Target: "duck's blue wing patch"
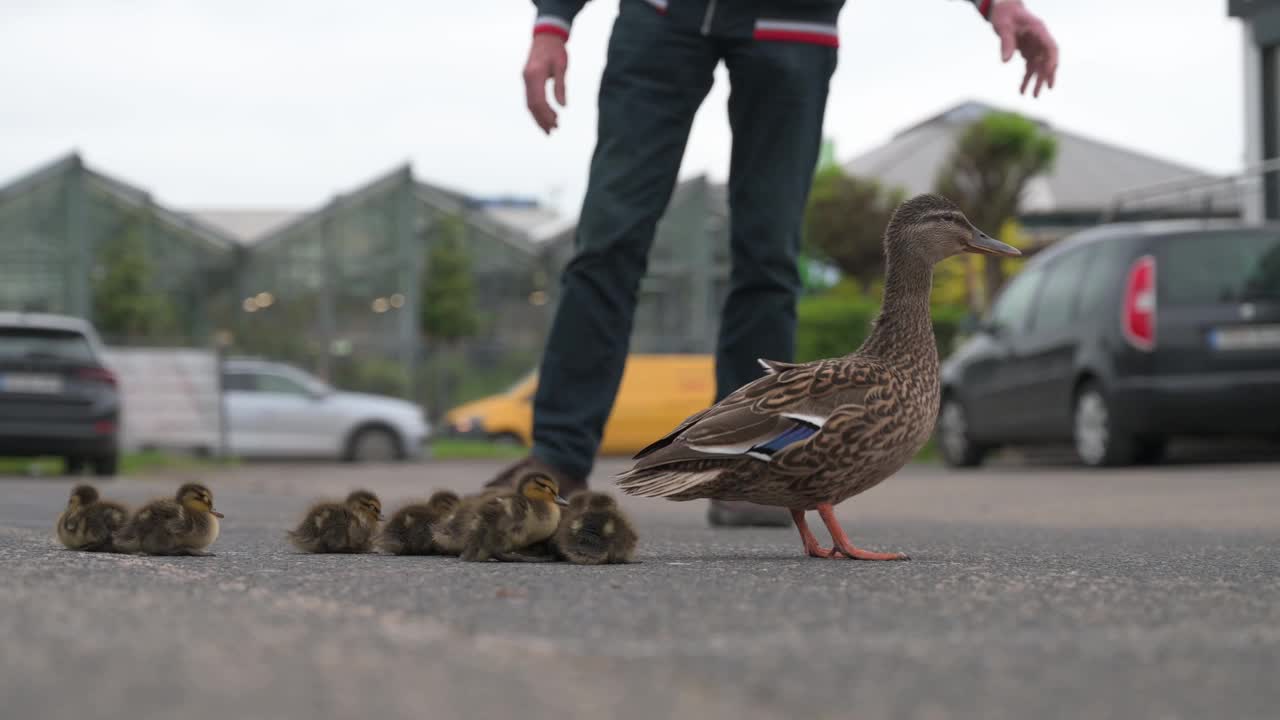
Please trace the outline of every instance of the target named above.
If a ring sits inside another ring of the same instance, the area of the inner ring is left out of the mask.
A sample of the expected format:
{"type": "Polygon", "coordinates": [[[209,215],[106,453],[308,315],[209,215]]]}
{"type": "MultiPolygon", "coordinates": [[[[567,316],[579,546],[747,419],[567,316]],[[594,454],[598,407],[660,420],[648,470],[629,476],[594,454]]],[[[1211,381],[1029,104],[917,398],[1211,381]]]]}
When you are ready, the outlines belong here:
{"type": "Polygon", "coordinates": [[[821,428],[814,424],[800,420],[796,420],[784,431],[766,442],[755,445],[747,453],[766,458],[772,457],[776,453],[795,443],[803,441],[815,434],[821,428]]]}

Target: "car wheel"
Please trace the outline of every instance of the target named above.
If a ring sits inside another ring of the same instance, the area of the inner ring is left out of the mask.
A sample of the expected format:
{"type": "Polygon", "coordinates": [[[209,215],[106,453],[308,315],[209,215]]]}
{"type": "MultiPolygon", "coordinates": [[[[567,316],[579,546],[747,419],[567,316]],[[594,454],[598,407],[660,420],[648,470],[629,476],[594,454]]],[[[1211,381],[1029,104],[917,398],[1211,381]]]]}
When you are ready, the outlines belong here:
{"type": "Polygon", "coordinates": [[[937,425],[936,439],[940,453],[945,464],[951,467],[975,467],[981,464],[986,454],[986,448],[974,443],[969,433],[966,411],[962,403],[952,395],[944,398],[937,425]]]}
{"type": "Polygon", "coordinates": [[[1127,465],[1136,461],[1137,449],[1134,438],[1117,428],[1111,406],[1105,394],[1097,383],[1089,382],[1082,386],[1077,394],[1074,407],[1073,440],[1076,454],[1081,462],[1090,467],[1097,467],[1127,465]]]}
{"type": "Polygon", "coordinates": [[[86,464],[85,459],[77,456],[69,456],[64,458],[64,474],[68,476],[78,476],[83,474],[86,464]]]}
{"type": "Polygon", "coordinates": [[[93,460],[93,470],[95,475],[101,477],[111,477],[117,475],[119,458],[116,454],[98,457],[93,460]]]}
{"type": "Polygon", "coordinates": [[[350,459],[356,462],[388,462],[400,459],[402,455],[397,437],[389,430],[378,427],[370,427],[360,430],[352,440],[349,453],[350,459]]]}

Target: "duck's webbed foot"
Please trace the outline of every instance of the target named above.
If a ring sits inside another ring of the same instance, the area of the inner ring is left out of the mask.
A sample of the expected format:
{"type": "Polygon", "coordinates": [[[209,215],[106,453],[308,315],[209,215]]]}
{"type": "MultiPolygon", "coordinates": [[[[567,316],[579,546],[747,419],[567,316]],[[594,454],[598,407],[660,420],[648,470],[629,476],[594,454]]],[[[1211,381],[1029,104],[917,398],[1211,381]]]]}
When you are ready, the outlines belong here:
{"type": "Polygon", "coordinates": [[[833,553],[832,549],[822,547],[807,525],[803,510],[794,510],[790,510],[792,518],[801,536],[805,551],[808,556],[826,559],[832,557],[833,553]]]}
{"type": "Polygon", "coordinates": [[[828,503],[818,505],[817,511],[831,534],[834,545],[831,557],[844,557],[849,559],[887,561],[892,560],[910,560],[909,556],[904,553],[886,553],[863,550],[856,547],[852,544],[834,516],[833,506],[828,503]]]}

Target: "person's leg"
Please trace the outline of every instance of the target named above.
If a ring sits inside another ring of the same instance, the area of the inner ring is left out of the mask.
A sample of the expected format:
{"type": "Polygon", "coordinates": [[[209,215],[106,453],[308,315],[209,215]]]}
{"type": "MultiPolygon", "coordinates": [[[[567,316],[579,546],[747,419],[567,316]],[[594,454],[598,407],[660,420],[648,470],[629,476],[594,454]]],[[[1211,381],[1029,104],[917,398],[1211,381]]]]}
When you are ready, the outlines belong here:
{"type": "MultiPolygon", "coordinates": [[[[533,459],[550,466],[575,485],[586,481],[618,389],[628,350],[639,284],[647,268],[647,257],[657,224],[670,199],[695,113],[711,87],[718,58],[716,45],[706,37],[674,32],[668,20],[643,1],[624,0],[613,29],[600,88],[598,137],[575,239],[575,255],[561,276],[562,291],[540,367],[538,387],[534,400],[533,459]]],[[[496,481],[512,481],[518,471],[510,470],[496,481]]]]}
{"type": "MultiPolygon", "coordinates": [[[[757,359],[793,361],[796,326],[796,301],[801,283],[797,261],[805,208],[820,149],[829,82],[837,61],[837,48],[804,43],[755,40],[735,44],[725,53],[731,86],[729,116],[733,137],[729,186],[731,262],[730,289],[723,310],[716,357],[717,399],[763,375],[757,359]]],[[[790,524],[787,511],[740,504],[713,503],[711,518],[717,524],[790,524]]]]}

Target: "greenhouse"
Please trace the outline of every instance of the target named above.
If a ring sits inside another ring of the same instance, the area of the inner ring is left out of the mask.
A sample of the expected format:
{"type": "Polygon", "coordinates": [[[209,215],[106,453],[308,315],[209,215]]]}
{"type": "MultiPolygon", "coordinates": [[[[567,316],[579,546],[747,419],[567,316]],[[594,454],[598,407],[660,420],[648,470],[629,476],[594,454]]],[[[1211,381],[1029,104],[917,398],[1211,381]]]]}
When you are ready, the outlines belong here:
{"type": "MultiPolygon", "coordinates": [[[[559,272],[573,257],[574,227],[560,222],[539,206],[540,232],[518,221],[524,209],[500,199],[479,199],[416,179],[410,166],[400,167],[313,210],[263,211],[259,210],[181,211],[160,205],[149,193],[90,169],[74,154],[0,188],[0,310],[46,311],[91,318],[109,344],[220,348],[228,355],[254,356],[292,363],[344,389],[390,394],[422,402],[434,418],[457,403],[505,389],[536,368],[557,298],[559,272]]],[[[712,352],[720,309],[727,291],[728,263],[723,188],[698,177],[680,183],[658,228],[635,319],[632,350],[636,352],[712,352]]]]}
{"type": "Polygon", "coordinates": [[[77,155],[71,155],[14,181],[0,190],[0,310],[62,313],[91,318],[107,342],[123,344],[159,343],[200,344],[210,342],[219,316],[225,317],[234,299],[234,278],[238,249],[232,238],[155,202],[148,193],[89,169],[77,155]]]}
{"type": "Polygon", "coordinates": [[[342,386],[406,396],[425,402],[434,414],[465,398],[504,387],[535,365],[555,297],[550,256],[517,231],[495,221],[467,196],[420,182],[406,166],[254,240],[239,279],[239,314],[233,326],[233,347],[238,351],[294,362],[342,386]]]}

